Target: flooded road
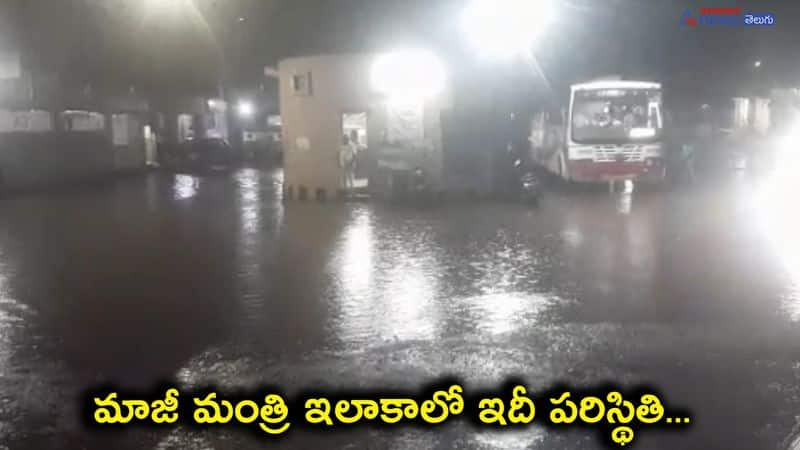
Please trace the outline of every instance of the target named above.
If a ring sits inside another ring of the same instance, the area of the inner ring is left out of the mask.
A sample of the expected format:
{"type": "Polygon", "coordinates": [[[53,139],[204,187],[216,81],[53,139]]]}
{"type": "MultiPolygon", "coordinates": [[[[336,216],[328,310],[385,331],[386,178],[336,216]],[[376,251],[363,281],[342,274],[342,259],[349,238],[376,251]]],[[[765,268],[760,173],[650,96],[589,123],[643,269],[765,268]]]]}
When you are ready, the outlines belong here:
{"type": "MultiPolygon", "coordinates": [[[[667,403],[691,410],[694,425],[686,432],[639,431],[635,449],[783,449],[800,413],[800,271],[797,228],[786,226],[788,203],[765,212],[754,187],[745,182],[662,193],[553,192],[536,208],[510,203],[465,203],[423,208],[374,204],[302,204],[281,202],[281,173],[244,169],[228,175],[204,177],[158,174],[48,193],[19,195],[0,200],[0,448],[238,449],[261,448],[268,441],[234,429],[132,429],[118,434],[86,431],[78,418],[82,390],[104,381],[145,391],[164,379],[177,380],[182,387],[213,385],[231,388],[269,384],[283,387],[287,395],[309,388],[348,389],[415,389],[443,375],[458,375],[469,388],[495,388],[508,376],[522,376],[533,391],[559,382],[586,387],[610,380],[629,387],[644,384],[658,387],[667,403]]],[[[458,421],[433,430],[409,428],[321,433],[293,432],[278,442],[280,448],[337,448],[594,449],[602,445],[592,430],[554,432],[535,426],[512,432],[488,432],[458,421]]]]}

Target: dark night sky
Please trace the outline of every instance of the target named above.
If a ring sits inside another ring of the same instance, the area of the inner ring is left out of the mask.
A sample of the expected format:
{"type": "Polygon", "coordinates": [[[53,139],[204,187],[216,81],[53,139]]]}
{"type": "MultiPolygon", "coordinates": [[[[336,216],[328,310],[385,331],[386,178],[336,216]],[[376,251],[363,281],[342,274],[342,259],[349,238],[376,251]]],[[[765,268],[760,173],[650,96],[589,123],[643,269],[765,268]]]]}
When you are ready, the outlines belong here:
{"type": "MultiPolygon", "coordinates": [[[[2,43],[23,42],[28,65],[50,71],[78,84],[90,80],[97,85],[183,86],[191,89],[215,86],[221,66],[238,83],[258,84],[263,66],[288,56],[338,51],[365,51],[412,45],[434,46],[457,68],[472,58],[459,26],[459,13],[467,0],[0,0],[13,8],[2,9],[2,43]]],[[[654,0],[554,0],[555,17],[534,50],[546,75],[553,80],[567,82],[610,73],[650,75],[704,94],[723,93],[747,84],[756,76],[783,84],[800,84],[800,2],[757,1],[732,3],[654,0]],[[689,28],[678,25],[685,7],[696,11],[701,6],[738,6],[746,10],[775,12],[777,20],[775,28],[689,28]],[[760,74],[755,74],[752,64],[756,59],[764,61],[760,74]]]]}

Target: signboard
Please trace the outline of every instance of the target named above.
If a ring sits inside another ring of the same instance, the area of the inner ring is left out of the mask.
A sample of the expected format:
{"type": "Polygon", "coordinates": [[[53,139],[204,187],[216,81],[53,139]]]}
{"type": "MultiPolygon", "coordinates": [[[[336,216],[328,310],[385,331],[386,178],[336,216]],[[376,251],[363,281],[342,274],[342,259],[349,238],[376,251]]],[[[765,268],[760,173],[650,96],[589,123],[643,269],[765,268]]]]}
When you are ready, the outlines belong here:
{"type": "Polygon", "coordinates": [[[424,137],[423,109],[422,105],[399,105],[391,104],[387,106],[387,138],[390,143],[410,145],[423,145],[424,137]]]}

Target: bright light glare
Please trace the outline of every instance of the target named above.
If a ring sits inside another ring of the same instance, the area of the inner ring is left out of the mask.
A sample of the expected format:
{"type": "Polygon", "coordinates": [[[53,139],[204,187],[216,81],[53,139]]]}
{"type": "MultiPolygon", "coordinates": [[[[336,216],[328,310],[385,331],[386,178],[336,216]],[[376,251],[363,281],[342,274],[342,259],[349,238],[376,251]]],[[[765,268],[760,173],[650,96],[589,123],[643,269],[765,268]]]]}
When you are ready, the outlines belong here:
{"type": "Polygon", "coordinates": [[[424,50],[402,50],[379,55],[374,61],[371,72],[371,82],[373,89],[387,96],[391,101],[423,101],[434,97],[444,89],[445,81],[445,70],[437,56],[431,52],[424,50]]]}
{"type": "Polygon", "coordinates": [[[770,239],[773,240],[775,249],[779,252],[790,274],[800,279],[800,238],[796,232],[800,227],[800,210],[791,206],[795,203],[797,193],[800,189],[800,180],[797,176],[800,166],[800,128],[779,145],[773,172],[763,187],[756,201],[761,211],[760,218],[770,239]]]}
{"type": "Polygon", "coordinates": [[[473,0],[464,12],[462,18],[462,25],[468,37],[477,50],[485,56],[507,58],[515,55],[528,53],[542,30],[550,22],[552,15],[552,6],[548,0],[473,0]]]}
{"type": "Polygon", "coordinates": [[[252,116],[255,112],[254,107],[252,103],[248,101],[242,100],[237,105],[237,110],[239,115],[244,118],[248,118],[252,116]]]}
{"type": "Polygon", "coordinates": [[[151,13],[155,13],[161,15],[166,15],[173,16],[173,15],[187,12],[187,8],[194,8],[194,6],[190,0],[145,0],[144,5],[147,11],[151,13]]]}
{"type": "Polygon", "coordinates": [[[631,128],[629,134],[630,138],[635,139],[651,138],[655,136],[656,132],[655,128],[631,128]]]}

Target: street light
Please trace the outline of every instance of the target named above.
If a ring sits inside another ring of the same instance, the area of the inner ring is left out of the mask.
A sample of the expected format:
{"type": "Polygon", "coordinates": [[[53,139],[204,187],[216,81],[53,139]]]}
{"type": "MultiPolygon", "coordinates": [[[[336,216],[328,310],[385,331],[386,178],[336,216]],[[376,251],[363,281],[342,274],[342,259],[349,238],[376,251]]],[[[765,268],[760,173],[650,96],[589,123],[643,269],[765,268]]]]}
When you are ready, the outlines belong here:
{"type": "Polygon", "coordinates": [[[472,0],[462,14],[462,26],[467,36],[475,48],[484,56],[495,58],[508,58],[521,54],[527,54],[543,29],[548,25],[552,16],[552,5],[549,0],[472,0]]]}
{"type": "Polygon", "coordinates": [[[410,49],[390,52],[378,55],[373,63],[370,75],[371,86],[374,90],[386,96],[391,103],[419,103],[438,95],[444,88],[446,75],[443,65],[436,55],[426,50],[410,49]]]}
{"type": "Polygon", "coordinates": [[[241,118],[249,118],[253,116],[255,109],[251,101],[244,100],[240,100],[237,105],[237,112],[241,118]]]}
{"type": "Polygon", "coordinates": [[[760,68],[762,64],[763,63],[759,60],[758,60],[754,62],[754,67],[756,68],[760,68]]]}
{"type": "Polygon", "coordinates": [[[147,12],[157,14],[155,15],[163,16],[167,15],[172,17],[176,17],[179,15],[185,15],[189,11],[196,10],[192,2],[188,0],[145,0],[144,5],[147,12]]]}

